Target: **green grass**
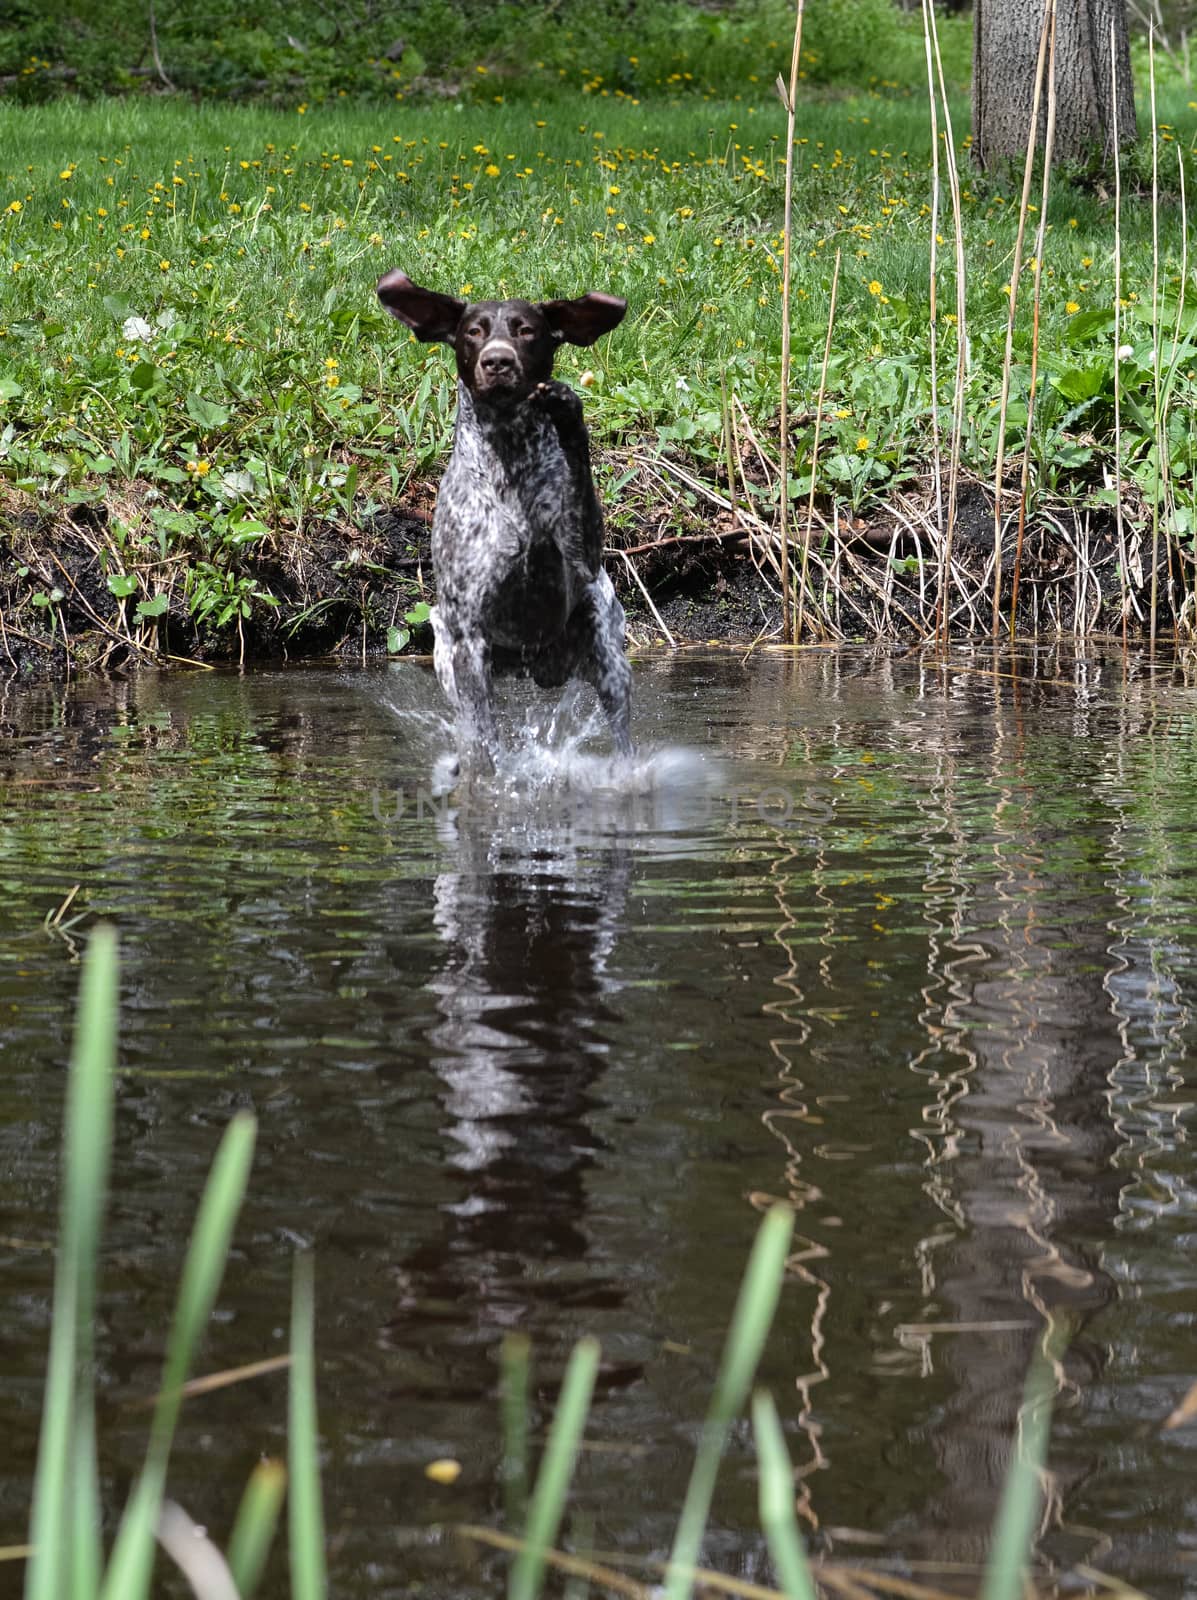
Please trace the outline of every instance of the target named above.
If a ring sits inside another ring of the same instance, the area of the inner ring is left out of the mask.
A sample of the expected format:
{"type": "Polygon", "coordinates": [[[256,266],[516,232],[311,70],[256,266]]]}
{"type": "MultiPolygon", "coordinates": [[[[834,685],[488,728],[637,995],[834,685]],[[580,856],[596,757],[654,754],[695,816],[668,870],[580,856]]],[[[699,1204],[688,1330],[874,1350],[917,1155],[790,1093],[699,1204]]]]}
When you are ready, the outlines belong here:
{"type": "MultiPolygon", "coordinates": [[[[433,89],[491,102],[498,94],[525,98],[560,88],[635,97],[669,91],[729,97],[751,82],[770,83],[788,60],[794,11],[788,0],[721,0],[700,7],[683,0],[643,0],[632,9],[621,0],[512,0],[496,7],[477,0],[416,0],[388,16],[374,4],[351,0],[334,13],[320,0],[260,0],[247,10],[240,0],[205,0],[203,7],[158,6],[156,13],[157,58],[152,58],[148,13],[117,0],[10,0],[0,18],[0,86],[29,103],[52,98],[67,89],[89,96],[147,84],[215,98],[252,98],[291,106],[351,94],[384,102],[433,89]]],[[[895,10],[889,0],[808,0],[804,69],[811,81],[844,83],[885,63],[885,76],[907,82],[923,70],[918,21],[895,10]]],[[[969,72],[965,30],[958,25],[954,36],[962,45],[949,64],[962,79],[969,72]]]]}
{"type": "MultiPolygon", "coordinates": [[[[98,598],[113,634],[154,644],[160,620],[185,617],[212,630],[299,625],[334,603],[328,583],[365,594],[363,622],[378,637],[418,595],[412,583],[383,600],[364,527],[438,469],[448,443],[454,399],[448,352],[420,345],[376,306],[373,283],[390,266],[453,294],[555,296],[601,287],[628,296],[629,319],[592,351],[565,350],[558,369],[567,380],[593,370],[586,411],[601,454],[613,533],[639,537],[650,500],[642,460],[668,451],[713,486],[724,478],[726,395],[741,404],[767,458],[775,450],[780,352],[780,236],[784,114],[764,84],[734,99],[634,100],[601,94],[373,107],[341,102],[286,113],[224,104],[107,100],[0,109],[0,540],[9,522],[9,614],[31,632],[70,631],[71,593],[43,552],[48,528],[69,511],[96,556],[98,598]],[[297,587],[293,578],[313,540],[324,540],[326,590],[297,587]]],[[[800,100],[794,210],[794,492],[805,494],[834,253],[844,256],[817,480],[821,503],[866,512],[926,471],[931,438],[927,263],[930,153],[925,100],[911,89],[800,100]]],[[[1113,227],[1107,191],[1057,184],[1048,211],[1034,482],[1042,504],[1099,499],[1111,466],[1113,227]]],[[[964,468],[983,477],[993,466],[1017,185],[967,175],[964,208],[970,363],[966,392],[964,468]]],[[[1171,406],[1169,532],[1187,545],[1197,524],[1191,497],[1194,289],[1179,307],[1182,214],[1175,201],[1177,153],[1191,144],[1195,117],[1183,84],[1165,88],[1161,265],[1171,406]]],[[[1155,474],[1150,348],[1151,208],[1137,195],[1123,205],[1125,340],[1135,353],[1121,368],[1126,473],[1142,519],[1155,474]]],[[[955,362],[950,228],[940,252],[940,396],[946,406],[955,362]]],[[[1029,303],[1016,333],[1007,449],[1021,452],[1030,359],[1029,303]]],[[[772,516],[776,483],[749,484],[759,516],[772,516]]],[[[666,513],[693,521],[695,496],[680,491],[666,513]]],[[[953,105],[956,130],[968,127],[965,105],[953,105]]]]}

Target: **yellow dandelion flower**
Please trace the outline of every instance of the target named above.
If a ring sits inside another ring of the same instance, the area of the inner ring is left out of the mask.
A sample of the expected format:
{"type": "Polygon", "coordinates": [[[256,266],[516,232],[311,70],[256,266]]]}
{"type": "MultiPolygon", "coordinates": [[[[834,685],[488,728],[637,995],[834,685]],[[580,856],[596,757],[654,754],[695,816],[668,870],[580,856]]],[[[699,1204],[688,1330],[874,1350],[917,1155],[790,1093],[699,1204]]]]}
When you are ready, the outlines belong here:
{"type": "Polygon", "coordinates": [[[874,279],[868,285],[869,293],[874,296],[880,296],[883,291],[883,286],[879,281],[874,279]]]}
{"type": "Polygon", "coordinates": [[[1065,310],[1070,315],[1074,314],[1080,310],[1080,306],[1078,302],[1070,300],[1066,303],[1065,310]]]}
{"type": "Polygon", "coordinates": [[[499,176],[500,170],[497,164],[490,162],[484,169],[485,175],[492,178],[499,176]]]}
{"type": "Polygon", "coordinates": [[[870,447],[870,440],[866,435],[860,435],[856,442],[856,447],[857,451],[862,452],[867,451],[870,447]]]}

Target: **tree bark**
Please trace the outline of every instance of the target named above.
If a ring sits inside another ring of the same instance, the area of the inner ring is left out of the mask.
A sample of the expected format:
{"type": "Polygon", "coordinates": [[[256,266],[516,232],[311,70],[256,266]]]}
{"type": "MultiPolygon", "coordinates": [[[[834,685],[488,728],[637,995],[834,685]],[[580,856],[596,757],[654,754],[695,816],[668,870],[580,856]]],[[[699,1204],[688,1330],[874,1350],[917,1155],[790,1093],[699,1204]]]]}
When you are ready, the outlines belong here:
{"type": "MultiPolygon", "coordinates": [[[[1111,80],[1111,23],[1113,27],[1117,85],[1117,120],[1119,144],[1129,143],[1137,136],[1125,0],[1056,0],[1055,65],[1056,118],[1055,151],[1056,160],[1082,159],[1096,151],[1108,162],[1114,147],[1113,86],[1111,80]]],[[[1025,157],[1045,0],[977,0],[974,11],[973,160],[983,170],[1025,157]]],[[[1037,139],[1042,143],[1048,94],[1045,85],[1037,139]]]]}

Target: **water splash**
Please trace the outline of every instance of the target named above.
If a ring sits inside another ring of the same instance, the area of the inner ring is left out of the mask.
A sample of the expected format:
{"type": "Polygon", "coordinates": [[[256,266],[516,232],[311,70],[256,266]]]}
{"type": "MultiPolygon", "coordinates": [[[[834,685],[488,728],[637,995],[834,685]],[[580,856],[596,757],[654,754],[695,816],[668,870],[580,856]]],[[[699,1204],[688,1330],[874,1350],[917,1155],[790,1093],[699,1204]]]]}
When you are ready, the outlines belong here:
{"type": "Polygon", "coordinates": [[[595,835],[677,831],[693,822],[699,809],[705,815],[724,775],[721,762],[689,748],[641,744],[630,759],[610,754],[607,725],[591,689],[574,683],[554,702],[524,683],[505,687],[499,708],[501,747],[493,773],[460,773],[452,719],[430,674],[390,675],[378,695],[428,766],[430,794],[446,798],[459,822],[468,814],[528,835],[562,825],[595,835]]]}

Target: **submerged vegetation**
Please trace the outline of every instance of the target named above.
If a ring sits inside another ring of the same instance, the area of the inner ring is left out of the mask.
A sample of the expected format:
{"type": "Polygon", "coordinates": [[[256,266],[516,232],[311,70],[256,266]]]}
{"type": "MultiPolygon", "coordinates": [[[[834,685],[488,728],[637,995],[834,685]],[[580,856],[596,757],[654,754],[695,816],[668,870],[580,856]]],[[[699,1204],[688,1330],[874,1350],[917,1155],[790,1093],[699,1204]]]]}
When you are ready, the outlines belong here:
{"type": "MultiPolygon", "coordinates": [[[[746,548],[775,596],[779,580],[779,397],[785,119],[771,82],[790,52],[781,11],[751,29],[730,10],[681,35],[656,11],[637,54],[603,8],[568,38],[573,10],[518,77],[478,14],[468,74],[464,37],[445,31],[436,97],[398,88],[352,100],[333,79],[283,110],[181,97],[70,99],[0,110],[0,595],[0,669],[48,670],[125,658],[396,647],[426,642],[426,521],[455,403],[448,351],[409,340],[377,307],[372,285],[387,267],[456,294],[562,295],[603,287],[628,296],[629,319],[594,351],[563,353],[561,376],[584,381],[610,531],[659,601],[746,548]],[[583,54],[603,30],[626,51],[621,70],[583,54]]],[[[1192,429],[1197,298],[1185,281],[1193,90],[1159,61],[1152,205],[1152,135],[1127,163],[1119,220],[1109,185],[1066,173],[1031,210],[1010,352],[1006,355],[1019,180],[970,176],[960,86],[967,71],[967,22],[940,21],[953,143],[961,172],[958,237],[933,152],[918,19],[853,7],[862,48],[904,75],[831,95],[813,81],[844,75],[834,55],[839,0],[815,0],[803,49],[795,138],[787,491],[805,631],[838,638],[989,629],[994,562],[993,480],[1000,438],[1005,460],[1000,608],[1006,631],[1146,630],[1155,593],[1160,627],[1197,621],[1192,429]]]]}

